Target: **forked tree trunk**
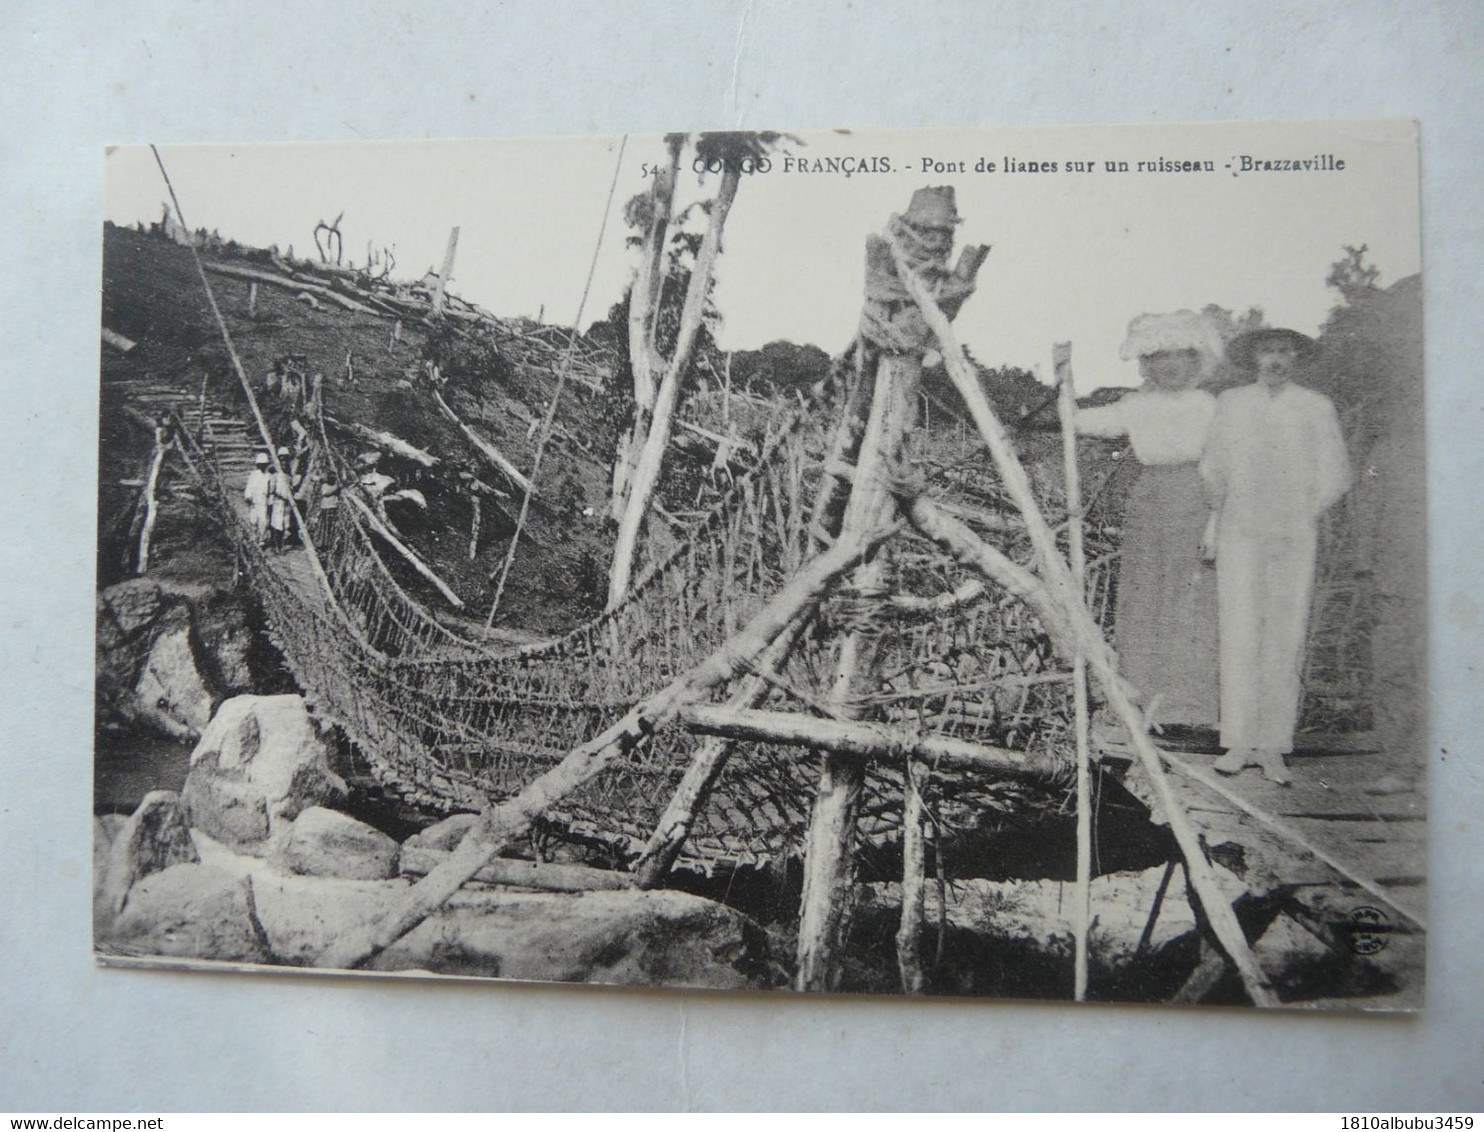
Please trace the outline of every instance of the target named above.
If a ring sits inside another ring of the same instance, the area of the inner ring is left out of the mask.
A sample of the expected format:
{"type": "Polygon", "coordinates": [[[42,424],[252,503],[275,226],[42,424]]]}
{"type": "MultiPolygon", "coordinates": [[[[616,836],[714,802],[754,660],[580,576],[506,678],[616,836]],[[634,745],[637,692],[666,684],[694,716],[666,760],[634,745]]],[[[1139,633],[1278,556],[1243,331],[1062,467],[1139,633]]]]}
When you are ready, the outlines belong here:
{"type": "Polygon", "coordinates": [[[610,576],[608,608],[614,608],[627,593],[637,550],[638,536],[658,480],[670,435],[672,418],[680,387],[700,329],[705,302],[726,219],[740,183],[740,168],[733,166],[723,172],[721,185],[712,205],[709,224],[698,253],[687,290],[674,352],[655,396],[654,408],[632,477],[617,536],[610,576]]]}
{"type": "Polygon", "coordinates": [[[669,138],[669,164],[655,172],[650,194],[651,213],[643,247],[643,255],[630,293],[628,316],[628,343],[635,417],[628,434],[622,437],[614,466],[611,505],[612,518],[621,521],[628,499],[633,475],[648,429],[663,360],[658,353],[655,340],[659,306],[667,265],[665,251],[672,217],[674,193],[678,176],[683,134],[669,138]]]}

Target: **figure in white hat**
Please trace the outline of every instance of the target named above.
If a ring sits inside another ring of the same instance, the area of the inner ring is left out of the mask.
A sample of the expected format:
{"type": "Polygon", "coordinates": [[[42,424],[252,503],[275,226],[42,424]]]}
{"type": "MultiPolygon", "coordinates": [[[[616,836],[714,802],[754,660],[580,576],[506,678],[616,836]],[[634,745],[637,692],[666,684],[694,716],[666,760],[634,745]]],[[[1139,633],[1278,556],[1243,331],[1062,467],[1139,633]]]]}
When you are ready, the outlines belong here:
{"type": "Polygon", "coordinates": [[[285,468],[291,458],[288,447],[278,447],[279,469],[269,473],[267,496],[269,539],[271,545],[280,549],[286,545],[289,537],[292,520],[291,502],[293,494],[292,482],[285,468]]]}
{"type": "Polygon", "coordinates": [[[1318,518],[1344,494],[1350,484],[1347,456],[1336,410],[1327,396],[1292,383],[1293,372],[1319,350],[1315,341],[1293,330],[1265,329],[1242,334],[1227,346],[1231,361],[1255,375],[1255,382],[1222,393],[1202,469],[1212,506],[1218,509],[1217,556],[1221,665],[1221,743],[1227,750],[1215,769],[1231,775],[1257,764],[1272,781],[1286,784],[1290,779],[1284,756],[1292,751],[1301,695],[1301,672],[1315,570],[1318,518]]]}
{"type": "Polygon", "coordinates": [[[260,452],[256,455],[253,469],[249,472],[244,490],[244,498],[249,508],[249,517],[257,536],[260,547],[266,546],[269,538],[269,495],[270,483],[269,458],[266,453],[260,452]]]}
{"type": "Polygon", "coordinates": [[[1115,636],[1121,674],[1140,694],[1140,703],[1156,722],[1214,728],[1218,710],[1218,663],[1215,576],[1201,550],[1210,515],[1198,466],[1216,410],[1216,398],[1199,386],[1210,377],[1222,351],[1221,338],[1208,318],[1187,309],[1170,313],[1140,315],[1131,322],[1120,356],[1138,360],[1143,386],[1113,404],[1078,412],[1077,430],[1098,437],[1127,437],[1142,469],[1126,500],[1115,612],[1115,636]]]}

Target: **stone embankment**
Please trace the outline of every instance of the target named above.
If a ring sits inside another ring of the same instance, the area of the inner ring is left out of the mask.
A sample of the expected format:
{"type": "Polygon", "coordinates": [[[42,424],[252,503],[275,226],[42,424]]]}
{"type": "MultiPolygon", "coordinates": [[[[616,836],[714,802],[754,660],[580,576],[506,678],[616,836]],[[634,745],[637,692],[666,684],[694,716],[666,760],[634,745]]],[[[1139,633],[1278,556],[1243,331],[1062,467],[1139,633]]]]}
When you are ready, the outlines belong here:
{"type": "MultiPolygon", "coordinates": [[[[342,934],[376,916],[457,844],[470,819],[458,815],[401,843],[341,811],[349,791],[331,767],[332,746],[298,695],[247,696],[228,698],[202,726],[182,792],[151,792],[128,819],[113,814],[94,820],[95,946],[99,956],[309,966],[342,934]]],[[[633,891],[622,873],[499,859],[435,915],[373,961],[371,969],[529,980],[688,986],[728,989],[779,986],[785,975],[770,959],[766,934],[756,923],[726,906],[685,893],[633,891]]]]}

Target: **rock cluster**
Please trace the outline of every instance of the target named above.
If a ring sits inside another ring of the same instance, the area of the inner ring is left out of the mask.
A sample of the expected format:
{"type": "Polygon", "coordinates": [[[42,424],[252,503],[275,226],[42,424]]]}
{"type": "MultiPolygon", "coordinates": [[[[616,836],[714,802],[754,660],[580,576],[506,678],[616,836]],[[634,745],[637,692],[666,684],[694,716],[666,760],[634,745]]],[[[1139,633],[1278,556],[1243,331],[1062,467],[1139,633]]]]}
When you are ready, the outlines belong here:
{"type": "Polygon", "coordinates": [[[101,721],[138,723],[172,738],[194,740],[202,733],[218,704],[228,696],[245,691],[260,682],[253,668],[253,635],[244,606],[232,596],[201,587],[140,577],[113,585],[98,594],[96,648],[98,715],[101,721]]]}
{"type": "MultiPolygon", "coordinates": [[[[94,821],[95,947],[100,956],[310,966],[341,936],[383,913],[433,861],[455,848],[474,818],[457,814],[401,844],[336,808],[348,797],[345,783],[331,770],[329,745],[298,696],[240,696],[225,702],[202,728],[182,793],[153,792],[127,820],[108,815],[94,821]]],[[[535,891],[518,881],[541,874],[542,866],[505,861],[511,868],[480,873],[501,879],[472,883],[432,917],[372,961],[371,969],[533,980],[733,988],[779,986],[765,931],[742,914],[712,901],[677,892],[641,892],[605,873],[591,891],[535,891]]],[[[561,888],[583,870],[551,865],[561,888]]]]}

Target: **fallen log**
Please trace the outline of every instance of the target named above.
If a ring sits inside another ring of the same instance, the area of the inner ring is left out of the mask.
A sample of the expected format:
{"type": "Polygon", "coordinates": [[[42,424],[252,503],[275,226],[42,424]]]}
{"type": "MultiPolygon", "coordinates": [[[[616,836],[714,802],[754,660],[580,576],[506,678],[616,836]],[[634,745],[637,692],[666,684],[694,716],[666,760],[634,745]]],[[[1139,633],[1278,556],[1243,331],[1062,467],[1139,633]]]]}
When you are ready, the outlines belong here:
{"type": "Polygon", "coordinates": [[[376,533],[394,549],[422,576],[437,588],[442,595],[456,608],[463,609],[465,604],[448,585],[391,531],[371,507],[362,500],[356,492],[351,491],[343,494],[357,509],[376,533]]]}
{"type": "Polygon", "coordinates": [[[152,433],[159,423],[156,419],[149,416],[131,405],[126,404],[121,406],[123,414],[132,422],[141,426],[152,433]]]}
{"type": "MultiPolygon", "coordinates": [[[[626,873],[580,866],[495,858],[478,870],[471,879],[480,882],[560,892],[615,891],[629,890],[635,887],[633,877],[626,873]]],[[[424,876],[442,864],[452,855],[451,851],[404,845],[400,855],[400,870],[404,875],[424,876]]]]}
{"type": "Polygon", "coordinates": [[[136,347],[137,343],[130,339],[103,326],[101,330],[102,343],[123,353],[128,353],[136,347]]]}
{"type": "Polygon", "coordinates": [[[430,385],[429,389],[440,410],[447,419],[455,425],[476,450],[509,479],[511,483],[527,494],[535,495],[534,486],[493,444],[476,434],[455,412],[447,403],[436,388],[430,385]]]}
{"type": "Polygon", "coordinates": [[[217,263],[203,263],[205,270],[218,274],[251,282],[265,283],[303,294],[323,297],[349,310],[381,317],[379,312],[327,286],[302,280],[287,278],[267,272],[217,263]]]}
{"type": "Polygon", "coordinates": [[[570,753],[514,796],[484,810],[452,855],[397,900],[380,918],[344,934],[314,961],[317,968],[348,969],[357,968],[404,936],[440,907],[512,839],[528,830],[539,814],[591,780],[656,729],[673,719],[681,707],[707,695],[742,671],[841,575],[855,566],[901,526],[893,523],[857,540],[841,543],[811,561],[740,630],[695,668],[630,709],[621,719],[570,753]]]}
{"type": "Polygon", "coordinates": [[[424,450],[385,431],[372,429],[357,422],[343,422],[325,415],[325,422],[333,428],[350,434],[378,447],[383,448],[398,456],[430,469],[437,467],[443,461],[424,450]]]}

